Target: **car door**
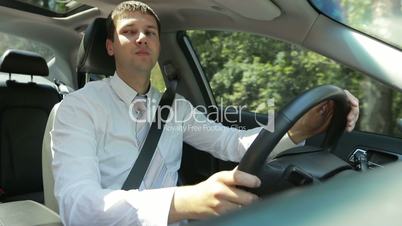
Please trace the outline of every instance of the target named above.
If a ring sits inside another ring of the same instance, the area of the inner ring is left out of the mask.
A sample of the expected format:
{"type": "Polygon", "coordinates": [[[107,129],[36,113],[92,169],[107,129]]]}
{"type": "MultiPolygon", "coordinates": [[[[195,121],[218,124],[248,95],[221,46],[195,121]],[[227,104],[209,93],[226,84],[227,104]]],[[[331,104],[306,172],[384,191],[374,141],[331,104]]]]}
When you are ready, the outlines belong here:
{"type": "MultiPolygon", "coordinates": [[[[277,111],[296,96],[308,89],[325,84],[332,84],[350,90],[360,101],[360,117],[353,132],[349,133],[345,132],[340,139],[334,151],[336,155],[346,160],[357,150],[366,151],[369,159],[375,165],[382,165],[399,159],[402,153],[402,135],[399,117],[402,118],[401,104],[402,98],[401,93],[383,85],[360,72],[349,68],[321,55],[298,46],[248,33],[220,31],[187,31],[178,42],[185,40],[192,45],[181,45],[184,52],[191,52],[195,54],[186,54],[189,61],[195,61],[202,66],[202,71],[194,72],[203,86],[204,98],[211,98],[204,102],[216,105],[216,113],[213,119],[227,126],[244,130],[267,124],[271,111],[277,111]],[[378,98],[377,92],[388,92],[387,99],[378,98]],[[381,90],[373,89],[380,86],[381,90]],[[212,97],[206,93],[213,93],[212,97]]],[[[182,173],[184,180],[189,183],[194,183],[204,179],[214,172],[235,167],[236,163],[222,161],[215,159],[208,154],[196,150],[188,145],[184,145],[182,173]]],[[[319,145],[323,138],[323,134],[306,140],[306,145],[319,145]]]]}

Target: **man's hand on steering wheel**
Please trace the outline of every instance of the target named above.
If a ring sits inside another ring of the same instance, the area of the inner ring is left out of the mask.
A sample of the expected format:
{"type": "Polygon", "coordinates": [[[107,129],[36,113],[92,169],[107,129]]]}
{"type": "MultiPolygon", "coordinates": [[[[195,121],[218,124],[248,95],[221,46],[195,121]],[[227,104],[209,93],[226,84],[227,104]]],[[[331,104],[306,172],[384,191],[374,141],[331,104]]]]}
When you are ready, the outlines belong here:
{"type": "Polygon", "coordinates": [[[351,132],[354,128],[359,116],[359,100],[352,94],[347,90],[344,90],[346,94],[351,108],[349,113],[348,114],[347,118],[346,131],[351,132]]]}
{"type": "MultiPolygon", "coordinates": [[[[291,138],[294,143],[298,143],[302,141],[325,131],[330,123],[333,114],[334,108],[334,101],[324,101],[308,111],[304,116],[300,118],[288,132],[289,137],[291,138]]],[[[345,130],[349,132],[353,130],[358,119],[359,113],[359,102],[357,98],[351,94],[348,90],[344,90],[350,105],[350,112],[348,113],[346,126],[345,130]]]]}
{"type": "Polygon", "coordinates": [[[251,204],[259,199],[256,195],[238,188],[240,186],[250,188],[256,188],[260,186],[261,182],[257,176],[246,173],[239,170],[236,168],[230,171],[221,171],[214,174],[204,181],[195,185],[177,187],[172,201],[169,216],[169,222],[174,222],[185,219],[202,219],[213,216],[218,216],[230,211],[236,210],[242,206],[251,204]]]}

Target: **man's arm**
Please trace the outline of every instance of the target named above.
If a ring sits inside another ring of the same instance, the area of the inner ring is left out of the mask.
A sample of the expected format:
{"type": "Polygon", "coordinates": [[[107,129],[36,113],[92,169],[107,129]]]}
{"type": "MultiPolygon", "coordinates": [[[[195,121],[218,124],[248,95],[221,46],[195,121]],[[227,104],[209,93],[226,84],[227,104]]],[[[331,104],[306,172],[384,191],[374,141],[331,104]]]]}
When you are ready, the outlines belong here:
{"type": "MultiPolygon", "coordinates": [[[[183,118],[183,125],[184,129],[183,140],[187,143],[198,149],[208,152],[219,159],[232,161],[235,162],[239,162],[248,148],[263,128],[259,127],[247,130],[242,130],[235,128],[231,128],[207,119],[207,118],[204,114],[193,107],[189,101],[185,100],[179,102],[180,106],[176,108],[183,110],[178,114],[183,114],[178,118],[183,118]]],[[[272,153],[278,153],[282,151],[296,146],[296,144],[291,140],[287,134],[278,142],[272,153]]]]}
{"type": "Polygon", "coordinates": [[[97,155],[97,145],[104,145],[97,142],[95,124],[99,123],[92,112],[97,110],[91,102],[83,98],[77,98],[74,94],[70,94],[62,102],[56,115],[53,131],[51,132],[52,140],[52,149],[54,153],[53,170],[55,181],[55,194],[59,204],[60,214],[64,225],[140,225],[144,224],[161,225],[166,225],[172,198],[175,188],[167,188],[141,191],[135,190],[123,191],[118,185],[114,188],[104,188],[101,183],[100,161],[97,155]]]}
{"type": "MultiPolygon", "coordinates": [[[[302,116],[288,132],[290,138],[296,143],[298,143],[320,133],[324,132],[327,128],[331,121],[334,109],[334,102],[330,101],[325,101],[310,109],[303,117],[302,116]]],[[[344,90],[350,106],[350,110],[347,116],[347,121],[345,130],[350,133],[354,128],[359,117],[359,103],[358,99],[347,90],[344,90]]]]}

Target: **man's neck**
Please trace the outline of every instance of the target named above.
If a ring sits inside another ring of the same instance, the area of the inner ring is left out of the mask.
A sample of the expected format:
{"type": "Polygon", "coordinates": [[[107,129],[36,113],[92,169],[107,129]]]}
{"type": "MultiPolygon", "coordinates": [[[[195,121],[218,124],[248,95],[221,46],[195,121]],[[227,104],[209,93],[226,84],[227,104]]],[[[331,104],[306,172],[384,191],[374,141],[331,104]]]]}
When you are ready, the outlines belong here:
{"type": "Polygon", "coordinates": [[[149,89],[150,81],[150,75],[133,74],[129,74],[123,73],[117,71],[117,75],[128,85],[138,93],[141,95],[145,94],[149,89]]]}

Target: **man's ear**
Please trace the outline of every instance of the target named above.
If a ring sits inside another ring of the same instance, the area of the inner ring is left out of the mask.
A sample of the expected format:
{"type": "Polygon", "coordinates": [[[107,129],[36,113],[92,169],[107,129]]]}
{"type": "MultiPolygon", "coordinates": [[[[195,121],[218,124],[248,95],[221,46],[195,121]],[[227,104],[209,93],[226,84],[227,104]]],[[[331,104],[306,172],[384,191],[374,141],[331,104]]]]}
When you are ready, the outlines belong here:
{"type": "Polygon", "coordinates": [[[108,55],[113,56],[114,54],[113,46],[113,42],[109,39],[106,39],[106,48],[108,55]]]}

